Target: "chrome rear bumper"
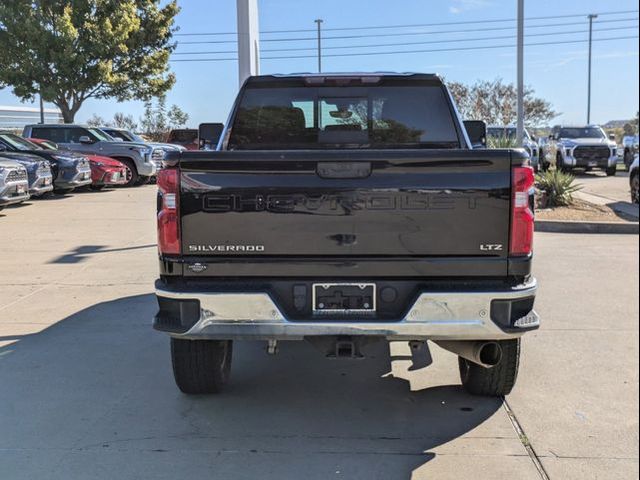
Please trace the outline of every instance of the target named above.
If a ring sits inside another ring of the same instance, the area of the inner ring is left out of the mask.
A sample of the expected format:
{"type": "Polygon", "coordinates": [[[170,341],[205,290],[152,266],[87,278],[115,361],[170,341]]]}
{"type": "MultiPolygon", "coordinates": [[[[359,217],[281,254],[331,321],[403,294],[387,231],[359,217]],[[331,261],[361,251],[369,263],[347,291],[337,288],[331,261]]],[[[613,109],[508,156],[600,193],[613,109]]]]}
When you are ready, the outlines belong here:
{"type": "Polygon", "coordinates": [[[492,302],[534,298],[537,290],[536,280],[528,283],[510,290],[489,292],[422,292],[402,320],[381,322],[364,319],[324,320],[320,318],[304,321],[292,321],[287,318],[267,293],[176,292],[160,287],[156,287],[156,294],[160,299],[182,301],[198,301],[200,309],[199,319],[183,333],[166,330],[160,326],[156,317],[156,329],[168,331],[174,337],[189,339],[207,339],[300,340],[310,336],[372,336],[383,337],[389,340],[415,340],[424,339],[447,340],[495,340],[519,337],[526,331],[539,327],[539,318],[533,310],[515,324],[517,328],[503,329],[492,318],[492,302]]]}

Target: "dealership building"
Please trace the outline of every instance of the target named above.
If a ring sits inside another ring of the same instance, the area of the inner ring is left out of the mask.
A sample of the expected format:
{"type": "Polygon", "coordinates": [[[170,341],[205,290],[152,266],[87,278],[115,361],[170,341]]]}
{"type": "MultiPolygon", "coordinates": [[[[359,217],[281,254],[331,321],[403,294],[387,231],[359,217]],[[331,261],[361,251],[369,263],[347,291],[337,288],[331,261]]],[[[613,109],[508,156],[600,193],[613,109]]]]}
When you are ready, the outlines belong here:
{"type": "MultiPolygon", "coordinates": [[[[22,130],[22,126],[29,124],[40,123],[41,119],[41,113],[39,108],[18,106],[4,106],[0,105],[0,129],[18,129],[22,130]]],[[[57,108],[44,108],[44,123],[63,123],[62,113],[57,108]]]]}

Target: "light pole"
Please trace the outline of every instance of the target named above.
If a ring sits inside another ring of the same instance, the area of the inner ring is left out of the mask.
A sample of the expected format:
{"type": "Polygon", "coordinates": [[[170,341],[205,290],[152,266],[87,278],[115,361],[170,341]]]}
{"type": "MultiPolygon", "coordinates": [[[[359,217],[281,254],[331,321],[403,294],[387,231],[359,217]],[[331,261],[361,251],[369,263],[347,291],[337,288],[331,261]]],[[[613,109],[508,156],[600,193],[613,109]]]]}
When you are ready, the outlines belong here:
{"type": "Polygon", "coordinates": [[[316,19],[315,22],[317,25],[317,46],[318,68],[318,73],[322,73],[322,47],[321,26],[324,20],[320,19],[316,19]]]}
{"type": "Polygon", "coordinates": [[[237,0],[237,29],[239,80],[241,86],[247,78],[254,75],[259,75],[260,71],[259,27],[258,16],[258,0],[237,0]]]}
{"type": "Polygon", "coordinates": [[[593,20],[598,17],[597,13],[588,15],[589,23],[589,36],[588,59],[588,89],[587,112],[587,124],[590,124],[591,110],[591,81],[592,59],[592,34],[593,20]]]}
{"type": "Polygon", "coordinates": [[[518,147],[522,147],[524,139],[524,70],[523,66],[524,46],[524,0],[518,0],[517,9],[517,130],[516,134],[518,147]]]}
{"type": "Polygon", "coordinates": [[[45,123],[44,116],[44,105],[41,92],[40,94],[39,92],[39,100],[40,120],[40,124],[44,124],[45,123]]]}

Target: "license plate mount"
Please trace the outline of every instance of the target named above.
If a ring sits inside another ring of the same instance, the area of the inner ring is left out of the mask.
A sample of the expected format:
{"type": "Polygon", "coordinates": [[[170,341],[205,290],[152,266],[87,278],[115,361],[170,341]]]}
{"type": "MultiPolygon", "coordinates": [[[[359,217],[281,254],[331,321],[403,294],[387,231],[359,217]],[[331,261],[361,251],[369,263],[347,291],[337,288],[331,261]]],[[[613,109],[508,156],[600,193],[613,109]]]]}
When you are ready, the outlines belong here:
{"type": "Polygon", "coordinates": [[[376,310],[376,285],[373,283],[321,283],[317,284],[313,284],[312,290],[313,312],[325,314],[354,313],[374,313],[376,310]]]}

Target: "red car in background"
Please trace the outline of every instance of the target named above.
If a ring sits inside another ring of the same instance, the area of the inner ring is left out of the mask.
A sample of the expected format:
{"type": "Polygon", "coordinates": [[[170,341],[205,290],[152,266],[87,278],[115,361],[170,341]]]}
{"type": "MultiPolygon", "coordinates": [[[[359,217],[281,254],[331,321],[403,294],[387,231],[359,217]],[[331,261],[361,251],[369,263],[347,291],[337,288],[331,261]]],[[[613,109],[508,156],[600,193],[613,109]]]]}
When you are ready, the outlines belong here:
{"type": "MultiPolygon", "coordinates": [[[[84,155],[89,159],[91,170],[92,185],[89,187],[94,190],[100,190],[107,186],[125,185],[127,182],[128,174],[127,167],[121,162],[112,158],[103,156],[90,155],[84,155]]],[[[34,138],[27,139],[45,149],[51,150],[55,150],[59,149],[57,144],[49,140],[34,138]]]]}

